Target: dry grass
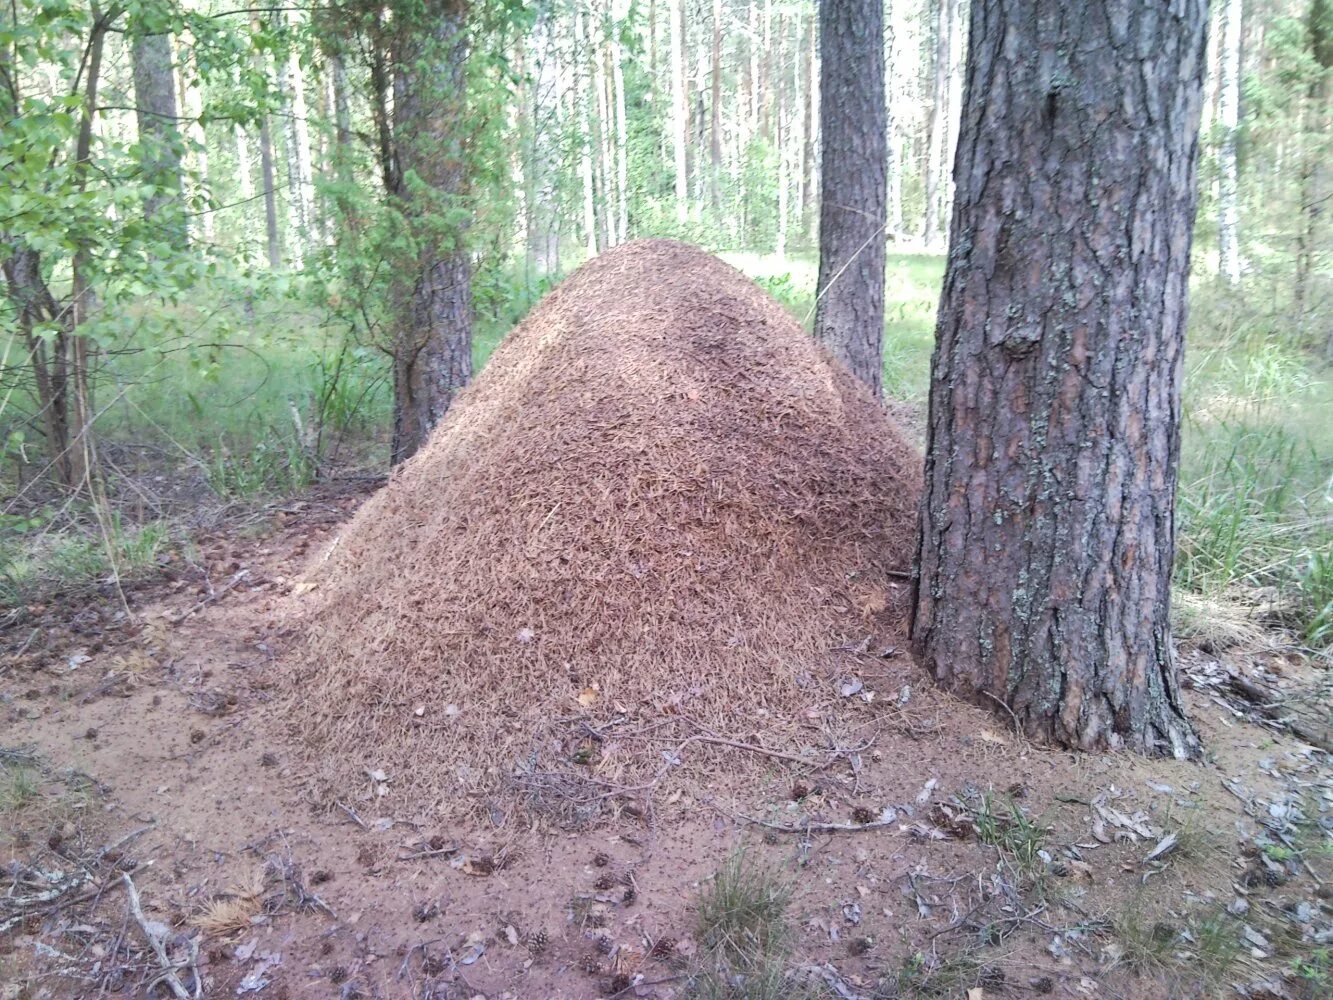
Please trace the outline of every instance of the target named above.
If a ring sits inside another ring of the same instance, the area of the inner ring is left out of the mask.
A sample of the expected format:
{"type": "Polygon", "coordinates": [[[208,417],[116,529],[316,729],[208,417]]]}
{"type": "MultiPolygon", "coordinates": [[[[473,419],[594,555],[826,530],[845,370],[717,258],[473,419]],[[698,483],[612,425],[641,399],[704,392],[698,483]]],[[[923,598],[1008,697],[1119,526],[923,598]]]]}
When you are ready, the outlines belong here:
{"type": "Polygon", "coordinates": [[[767,734],[789,748],[808,712],[837,702],[834,648],[900,626],[902,582],[886,573],[909,565],[920,476],[918,455],[861,385],[829,361],[789,314],[737,271],[697,249],[670,241],[639,241],[611,251],[584,266],[552,293],[513,331],[422,450],[363,508],[304,584],[306,641],[294,653],[286,680],[294,722],[345,788],[373,770],[387,771],[396,800],[453,812],[478,790],[496,788],[521,765],[536,773],[585,768],[594,778],[647,781],[661,764],[660,754],[592,744],[581,723],[687,714],[720,733],[767,734]]]}
{"type": "Polygon", "coordinates": [[[262,874],[252,874],[250,877],[208,901],[202,910],[190,922],[206,936],[221,937],[240,932],[250,928],[252,919],[262,911],[265,891],[265,883],[262,874]]]}

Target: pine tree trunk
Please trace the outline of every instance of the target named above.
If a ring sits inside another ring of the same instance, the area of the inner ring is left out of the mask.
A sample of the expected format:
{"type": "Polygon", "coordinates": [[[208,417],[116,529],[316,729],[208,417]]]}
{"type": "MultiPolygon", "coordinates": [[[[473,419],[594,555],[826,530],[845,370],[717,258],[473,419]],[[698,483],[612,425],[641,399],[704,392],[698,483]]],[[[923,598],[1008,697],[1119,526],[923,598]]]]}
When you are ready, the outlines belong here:
{"type": "Polygon", "coordinates": [[[915,656],[941,685],[1016,722],[1032,738],[1086,751],[1118,746],[1187,756],[1198,747],[1179,699],[1169,625],[1182,364],[1207,0],[1177,0],[1166,13],[1160,0],[1110,0],[1073,18],[1057,0],[1016,8],[999,0],[973,0],[966,99],[957,164],[957,202],[933,359],[912,639],[915,656]]]}
{"type": "Polygon", "coordinates": [[[688,218],[689,184],[686,143],[688,112],[688,98],[686,90],[684,0],[670,0],[670,55],[672,83],[671,127],[675,175],[674,188],[677,222],[684,225],[688,218]]]}
{"type": "Polygon", "coordinates": [[[820,4],[822,169],[819,242],[820,253],[814,335],[832,355],[880,396],[882,379],[882,344],[884,323],[886,175],[887,155],[882,0],[825,0],[820,4]]]}
{"type": "Polygon", "coordinates": [[[1238,190],[1237,143],[1239,120],[1242,23],[1243,15],[1242,0],[1221,0],[1221,15],[1219,110],[1220,146],[1218,156],[1219,180],[1219,270],[1222,277],[1232,285],[1240,281],[1241,273],[1238,190]]]}
{"type": "Polygon", "coordinates": [[[145,219],[156,226],[162,226],[172,246],[179,250],[188,243],[182,194],[182,161],[183,145],[180,134],[171,35],[161,31],[149,33],[154,26],[131,24],[130,47],[141,161],[145,179],[156,189],[144,202],[145,219]]]}
{"type": "Polygon", "coordinates": [[[471,266],[463,223],[455,223],[449,232],[441,232],[440,218],[460,214],[468,188],[466,135],[470,127],[466,119],[467,5],[465,0],[427,0],[417,22],[398,26],[403,33],[397,48],[393,137],[400,170],[397,188],[392,191],[415,229],[420,250],[414,284],[398,319],[394,363],[395,414],[392,461],[396,464],[416,453],[472,375],[472,317],[471,266]],[[415,191],[408,177],[426,190],[415,191]]]}

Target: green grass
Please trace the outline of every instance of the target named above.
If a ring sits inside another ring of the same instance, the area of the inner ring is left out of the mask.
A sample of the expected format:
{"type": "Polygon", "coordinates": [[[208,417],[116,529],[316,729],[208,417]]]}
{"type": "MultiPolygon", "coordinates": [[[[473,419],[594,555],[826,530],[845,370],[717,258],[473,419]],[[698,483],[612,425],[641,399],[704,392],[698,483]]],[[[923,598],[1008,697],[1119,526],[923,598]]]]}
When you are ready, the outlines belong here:
{"type": "Polygon", "coordinates": [[[0,816],[18,811],[39,796],[39,788],[35,771],[24,764],[0,764],[0,816]]]}
{"type": "Polygon", "coordinates": [[[981,806],[974,817],[979,841],[996,848],[1003,860],[1024,880],[1035,880],[1045,872],[1048,863],[1042,856],[1046,831],[1026,815],[1019,805],[1010,798],[999,804],[988,794],[982,797],[981,806]]]}
{"type": "Polygon", "coordinates": [[[116,575],[123,581],[152,566],[170,541],[168,526],[163,521],[153,521],[143,525],[127,525],[113,515],[106,526],[106,536],[97,527],[81,526],[73,530],[16,530],[0,525],[0,606],[9,607],[38,600],[45,594],[109,579],[116,575]]]}
{"type": "Polygon", "coordinates": [[[792,885],[774,872],[755,863],[746,852],[740,849],[728,857],[709,883],[701,890],[697,904],[696,936],[701,947],[688,974],[684,995],[692,1000],[820,1000],[831,995],[822,984],[797,982],[786,972],[785,963],[794,937],[787,913],[792,899],[792,885]]]}
{"type": "Polygon", "coordinates": [[[705,950],[719,961],[744,967],[763,957],[785,954],[789,943],[789,928],[786,914],[792,898],[792,885],[772,872],[755,864],[744,851],[737,851],[729,857],[701,893],[698,902],[698,939],[705,950]]]}

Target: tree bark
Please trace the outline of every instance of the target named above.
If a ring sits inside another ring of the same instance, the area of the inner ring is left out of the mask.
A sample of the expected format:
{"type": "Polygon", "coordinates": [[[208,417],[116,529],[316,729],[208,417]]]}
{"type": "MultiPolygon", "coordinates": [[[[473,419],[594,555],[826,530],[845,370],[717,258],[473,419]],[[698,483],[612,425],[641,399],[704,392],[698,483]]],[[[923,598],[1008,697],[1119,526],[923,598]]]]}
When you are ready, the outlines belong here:
{"type": "Polygon", "coordinates": [[[884,321],[886,185],[887,154],[882,0],[825,0],[820,4],[822,169],[820,217],[820,254],[814,334],[833,356],[880,396],[882,379],[882,345],[884,321]]]}
{"type": "Polygon", "coordinates": [[[1120,746],[1185,756],[1198,748],[1179,701],[1169,624],[1182,365],[1206,23],[1206,0],[1104,0],[1071,18],[1059,0],[1039,0],[1021,10],[994,0],[973,0],[965,109],[955,170],[957,199],[933,361],[912,632],[913,653],[939,684],[1012,720],[1034,739],[1086,750],[1120,746]]]}
{"type": "Polygon", "coordinates": [[[395,465],[416,453],[472,375],[472,319],[471,268],[463,222],[445,221],[464,214],[461,203],[467,193],[468,173],[463,135],[466,127],[467,0],[426,0],[418,16],[398,25],[393,136],[398,171],[396,187],[390,193],[400,201],[417,245],[417,269],[411,292],[399,316],[394,349],[394,431],[391,459],[395,465]]]}
{"type": "Polygon", "coordinates": [[[130,47],[141,163],[145,178],[155,190],[144,202],[145,220],[155,226],[162,226],[172,247],[183,249],[187,241],[182,190],[182,162],[183,146],[178,126],[179,118],[175,84],[171,35],[154,25],[134,23],[130,30],[130,47]]]}
{"type": "Polygon", "coordinates": [[[1221,0],[1220,76],[1218,125],[1221,132],[1218,156],[1219,176],[1219,270],[1222,277],[1231,284],[1239,283],[1241,275],[1241,260],[1239,248],[1239,222],[1237,144],[1239,121],[1242,27],[1243,15],[1242,0],[1221,0]]]}

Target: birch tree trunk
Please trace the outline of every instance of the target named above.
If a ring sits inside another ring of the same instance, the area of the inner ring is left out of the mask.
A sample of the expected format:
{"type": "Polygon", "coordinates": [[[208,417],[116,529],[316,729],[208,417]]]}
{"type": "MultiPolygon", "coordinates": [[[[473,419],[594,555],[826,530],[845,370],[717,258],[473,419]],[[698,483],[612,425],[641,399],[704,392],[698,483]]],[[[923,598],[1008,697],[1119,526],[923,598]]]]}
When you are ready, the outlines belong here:
{"type": "Polygon", "coordinates": [[[1198,744],[1181,710],[1169,624],[1182,366],[1207,0],[1107,0],[1071,18],[1060,0],[1038,0],[1020,9],[999,0],[973,0],[966,99],[957,164],[958,198],[932,365],[925,475],[912,626],[914,655],[941,685],[1012,720],[1034,739],[1086,751],[1118,746],[1184,756],[1198,744]]]}
{"type": "Polygon", "coordinates": [[[820,6],[821,110],[823,161],[820,219],[820,254],[814,332],[816,339],[878,396],[882,381],[882,343],[884,327],[886,166],[887,155],[882,0],[823,0],[820,6]]]}
{"type": "Polygon", "coordinates": [[[721,115],[722,93],[722,0],[713,0],[712,19],[711,82],[710,111],[710,155],[711,159],[710,198],[713,210],[717,211],[720,205],[720,187],[722,171],[722,122],[721,115]]]}
{"type": "Polygon", "coordinates": [[[1235,284],[1240,281],[1242,266],[1239,246],[1240,230],[1238,194],[1237,140],[1239,123],[1243,0],[1221,0],[1220,76],[1218,122],[1220,141],[1218,157],[1219,175],[1219,272],[1228,283],[1235,284]]]}

